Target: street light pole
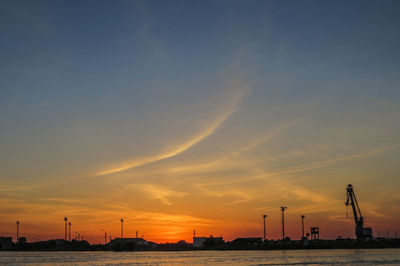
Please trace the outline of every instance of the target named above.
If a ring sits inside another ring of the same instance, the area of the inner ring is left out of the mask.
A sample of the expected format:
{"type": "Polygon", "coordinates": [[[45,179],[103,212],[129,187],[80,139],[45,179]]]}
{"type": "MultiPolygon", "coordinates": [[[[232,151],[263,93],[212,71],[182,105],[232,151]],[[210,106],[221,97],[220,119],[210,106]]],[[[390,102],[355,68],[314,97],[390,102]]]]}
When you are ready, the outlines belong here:
{"type": "Polygon", "coordinates": [[[281,209],[282,215],[282,237],[283,241],[285,238],[285,234],[284,219],[284,212],[287,208],[288,207],[283,207],[282,205],[281,209]]]}
{"type": "Polygon", "coordinates": [[[16,238],[16,242],[18,242],[19,236],[19,221],[16,221],[17,229],[16,238]]]}
{"type": "Polygon", "coordinates": [[[265,213],[263,216],[263,221],[264,235],[264,242],[266,239],[266,220],[267,216],[265,213]]]}

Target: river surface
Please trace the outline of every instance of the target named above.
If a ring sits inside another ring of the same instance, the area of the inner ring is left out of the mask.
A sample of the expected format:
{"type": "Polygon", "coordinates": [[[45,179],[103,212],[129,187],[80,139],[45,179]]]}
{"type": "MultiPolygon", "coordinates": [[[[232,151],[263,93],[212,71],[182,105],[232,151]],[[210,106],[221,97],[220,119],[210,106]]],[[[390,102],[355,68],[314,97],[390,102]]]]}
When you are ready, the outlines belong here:
{"type": "Polygon", "coordinates": [[[229,265],[233,266],[238,265],[400,265],[400,249],[369,249],[353,250],[289,250],[237,251],[187,251],[165,252],[0,252],[0,265],[229,265]]]}

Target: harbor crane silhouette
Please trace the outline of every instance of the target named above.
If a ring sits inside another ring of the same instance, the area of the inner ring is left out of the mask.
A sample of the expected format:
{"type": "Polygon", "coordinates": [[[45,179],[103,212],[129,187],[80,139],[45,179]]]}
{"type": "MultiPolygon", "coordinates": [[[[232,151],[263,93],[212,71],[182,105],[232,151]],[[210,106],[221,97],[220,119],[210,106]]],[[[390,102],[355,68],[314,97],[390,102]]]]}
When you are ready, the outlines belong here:
{"type": "Polygon", "coordinates": [[[354,222],[355,220],[355,232],[357,239],[371,239],[372,237],[372,229],[369,227],[364,227],[364,218],[361,213],[361,211],[356,198],[352,184],[348,184],[347,189],[347,195],[345,205],[348,206],[350,205],[352,207],[354,222]]]}

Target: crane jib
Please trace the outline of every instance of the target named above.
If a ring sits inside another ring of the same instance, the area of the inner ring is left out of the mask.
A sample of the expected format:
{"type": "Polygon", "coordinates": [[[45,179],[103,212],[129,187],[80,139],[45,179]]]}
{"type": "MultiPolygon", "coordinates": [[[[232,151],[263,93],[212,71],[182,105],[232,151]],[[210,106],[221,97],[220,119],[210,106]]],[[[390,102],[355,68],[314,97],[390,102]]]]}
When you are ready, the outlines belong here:
{"type": "Polygon", "coordinates": [[[353,213],[353,215],[356,227],[355,228],[357,239],[361,239],[372,238],[372,232],[371,228],[367,227],[364,227],[364,219],[361,213],[361,211],[356,198],[353,187],[350,183],[347,187],[347,192],[346,201],[345,205],[347,206],[351,205],[353,213]]]}

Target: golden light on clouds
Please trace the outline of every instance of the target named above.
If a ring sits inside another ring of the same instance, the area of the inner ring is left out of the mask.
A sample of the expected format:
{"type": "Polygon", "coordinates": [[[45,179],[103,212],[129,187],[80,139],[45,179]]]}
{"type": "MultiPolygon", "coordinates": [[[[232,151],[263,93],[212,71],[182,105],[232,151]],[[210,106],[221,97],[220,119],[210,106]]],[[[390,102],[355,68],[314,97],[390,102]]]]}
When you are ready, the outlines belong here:
{"type": "Polygon", "coordinates": [[[175,146],[171,147],[160,153],[153,156],[142,158],[133,159],[123,163],[117,164],[117,165],[98,172],[96,175],[106,175],[116,173],[162,160],[173,157],[182,153],[214,133],[237,109],[240,102],[249,91],[251,87],[247,84],[243,84],[243,81],[239,80],[232,80],[227,83],[230,87],[226,88],[229,94],[224,95],[224,99],[221,109],[222,109],[214,118],[210,120],[202,130],[185,141],[175,146]]]}

